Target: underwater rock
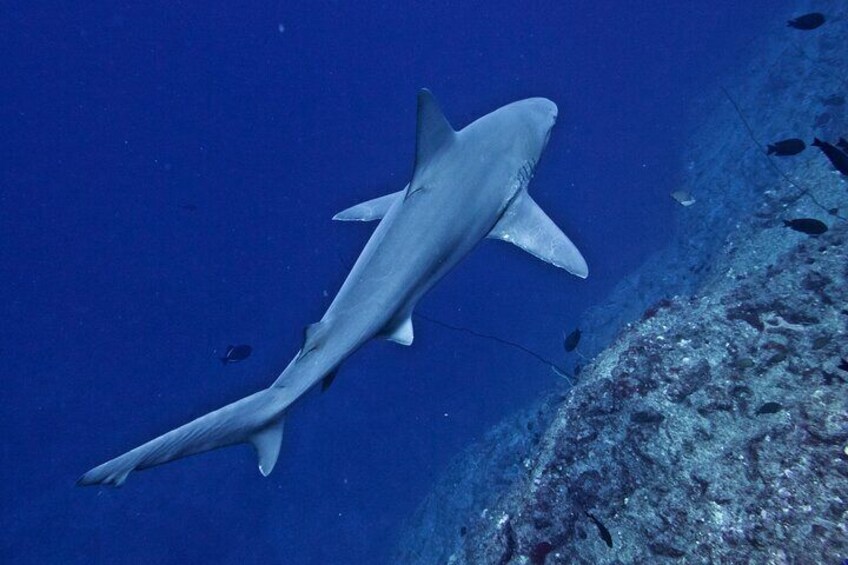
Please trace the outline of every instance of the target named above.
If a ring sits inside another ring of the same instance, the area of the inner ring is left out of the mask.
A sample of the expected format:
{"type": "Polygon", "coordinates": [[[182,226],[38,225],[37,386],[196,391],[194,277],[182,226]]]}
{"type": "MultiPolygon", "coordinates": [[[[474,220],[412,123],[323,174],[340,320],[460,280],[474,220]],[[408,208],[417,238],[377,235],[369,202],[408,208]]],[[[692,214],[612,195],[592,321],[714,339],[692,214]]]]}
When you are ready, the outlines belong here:
{"type": "Polygon", "coordinates": [[[848,382],[835,380],[828,386],[812,378],[824,367],[837,372],[830,342],[819,339],[844,327],[844,315],[838,305],[848,303],[848,250],[829,244],[848,235],[844,221],[822,236],[828,250],[814,266],[805,262],[804,239],[774,260],[782,269],[754,273],[741,281],[723,277],[702,288],[701,297],[680,308],[674,302],[622,333],[617,341],[585,367],[582,378],[562,404],[546,404],[557,411],[538,444],[520,456],[526,470],[488,500],[485,511],[461,517],[472,525],[464,537],[455,538],[447,563],[587,563],[652,562],[669,559],[697,562],[769,562],[772,548],[779,546],[787,561],[827,562],[831,555],[848,553],[845,506],[848,490],[844,469],[831,464],[848,442],[848,382]],[[754,296],[759,300],[747,306],[764,320],[760,331],[745,330],[723,307],[754,296]],[[820,302],[815,290],[804,290],[802,282],[820,269],[833,275],[831,306],[820,302]],[[646,378],[661,384],[635,393],[646,378]]]}
{"type": "Polygon", "coordinates": [[[848,472],[843,451],[848,443],[848,368],[837,335],[844,335],[848,300],[848,224],[840,221],[816,240],[784,237],[781,247],[763,247],[763,238],[748,236],[738,246],[743,257],[755,256],[776,267],[752,270],[743,277],[715,277],[706,281],[692,298],[665,299],[661,306],[620,332],[617,339],[583,368],[580,382],[563,398],[561,392],[551,394],[533,414],[543,414],[528,431],[526,415],[482,442],[464,459],[460,459],[423,505],[417,526],[407,531],[396,562],[474,564],[655,562],[668,559],[695,562],[769,562],[776,546],[785,561],[827,562],[835,554],[848,554],[848,472]],[[601,519],[613,547],[586,513],[601,519]],[[514,470],[495,481],[486,474],[500,468],[514,470]],[[473,490],[477,503],[456,505],[473,490]],[[491,490],[474,487],[475,481],[489,481],[491,490]],[[466,536],[457,536],[459,524],[467,525],[466,536]]]}
{"type": "MultiPolygon", "coordinates": [[[[777,171],[723,98],[692,136],[684,160],[692,165],[680,183],[699,195],[699,206],[679,211],[672,242],[618,285],[606,300],[581,317],[581,353],[586,356],[579,383],[564,396],[560,389],[541,401],[541,417],[530,432],[518,414],[457,459],[423,503],[398,543],[393,563],[516,564],[542,559],[546,565],[680,562],[703,563],[833,562],[848,555],[848,350],[843,339],[848,317],[848,224],[834,216],[827,231],[811,239],[774,228],[784,217],[807,218],[848,208],[844,179],[806,158],[781,160],[777,171]],[[610,549],[586,513],[601,519],[614,543],[610,549]],[[460,525],[467,526],[466,536],[456,535],[460,525]]],[[[825,99],[830,117],[823,133],[834,139],[848,131],[848,119],[834,93],[842,95],[848,64],[843,49],[848,12],[842,0],[821,0],[831,23],[815,33],[815,44],[803,44],[804,56],[790,57],[785,32],[738,74],[739,83],[730,85],[759,137],[768,131],[796,131],[805,138],[825,99]]]]}

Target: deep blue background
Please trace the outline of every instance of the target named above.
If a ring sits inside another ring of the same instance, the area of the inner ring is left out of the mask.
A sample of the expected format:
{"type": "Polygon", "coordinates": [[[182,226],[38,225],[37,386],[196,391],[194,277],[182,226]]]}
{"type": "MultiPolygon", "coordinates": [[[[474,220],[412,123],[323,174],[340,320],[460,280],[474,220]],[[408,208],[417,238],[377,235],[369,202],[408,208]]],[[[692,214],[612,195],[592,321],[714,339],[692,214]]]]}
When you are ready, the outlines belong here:
{"type": "Polygon", "coordinates": [[[419,310],[439,319],[518,341],[559,361],[562,331],[667,238],[675,203],[666,195],[677,188],[692,102],[782,17],[772,0],[654,3],[588,0],[565,2],[388,2],[190,3],[5,5],[0,18],[0,207],[0,355],[3,378],[0,560],[7,562],[75,562],[372,563],[383,559],[399,524],[424,496],[440,468],[488,427],[558,382],[546,367],[515,351],[418,320],[413,348],[378,342],[352,357],[326,395],[311,394],[290,414],[280,462],[270,478],[260,478],[250,447],[228,449],[131,476],[123,490],[73,487],[84,470],[198,415],[267,385],[296,351],[305,325],[319,319],[374,226],[332,223],[331,215],[347,206],[403,187],[412,169],[416,90],[429,86],[456,128],[519,97],[546,96],[560,106],[560,118],[531,189],[536,199],[578,244],[590,264],[591,277],[583,282],[502,243],[486,242],[422,301],[419,310]],[[252,343],[256,353],[243,363],[223,368],[216,358],[228,343],[252,343]]]}

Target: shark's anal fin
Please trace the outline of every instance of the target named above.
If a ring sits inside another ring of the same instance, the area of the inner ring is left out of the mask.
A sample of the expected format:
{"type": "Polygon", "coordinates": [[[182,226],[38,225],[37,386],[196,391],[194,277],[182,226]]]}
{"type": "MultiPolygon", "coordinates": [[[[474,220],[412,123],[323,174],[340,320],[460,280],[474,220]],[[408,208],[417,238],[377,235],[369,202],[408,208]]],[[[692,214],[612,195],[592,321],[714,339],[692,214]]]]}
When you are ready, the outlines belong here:
{"type": "Polygon", "coordinates": [[[411,313],[399,318],[389,326],[388,325],[383,335],[388,340],[403,345],[408,346],[412,344],[414,339],[414,334],[411,313]]]}
{"type": "Polygon", "coordinates": [[[576,247],[533,200],[526,191],[522,190],[516,198],[512,201],[488,236],[490,238],[498,239],[512,243],[544,261],[564,269],[570,273],[582,278],[588,277],[588,267],[584,258],[576,247]]]}
{"type": "Polygon", "coordinates": [[[340,212],[333,216],[333,220],[344,221],[369,221],[378,220],[384,217],[395,202],[402,197],[406,189],[405,187],[403,190],[370,200],[363,202],[340,212]]]}
{"type": "Polygon", "coordinates": [[[257,453],[258,459],[258,466],[262,475],[267,477],[272,471],[277,461],[281,445],[284,427],[284,417],[272,424],[253,435],[250,439],[257,453]]]}

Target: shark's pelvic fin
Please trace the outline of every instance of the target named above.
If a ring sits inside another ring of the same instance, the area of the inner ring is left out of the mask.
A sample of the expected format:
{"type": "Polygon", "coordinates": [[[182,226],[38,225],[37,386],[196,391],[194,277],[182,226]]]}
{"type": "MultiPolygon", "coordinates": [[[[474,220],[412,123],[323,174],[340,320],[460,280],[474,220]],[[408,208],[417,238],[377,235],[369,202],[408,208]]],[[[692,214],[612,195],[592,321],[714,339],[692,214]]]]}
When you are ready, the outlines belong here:
{"type": "Polygon", "coordinates": [[[399,321],[386,328],[385,337],[388,340],[399,344],[408,346],[412,344],[414,339],[414,333],[411,313],[398,318],[399,321]]]}
{"type": "Polygon", "coordinates": [[[284,417],[277,422],[272,424],[266,428],[254,434],[250,439],[257,453],[259,469],[262,475],[267,477],[272,471],[277,461],[281,445],[284,427],[284,417]]]}
{"type": "Polygon", "coordinates": [[[366,201],[344,210],[333,216],[333,220],[344,221],[369,221],[378,220],[384,217],[395,202],[402,197],[406,188],[403,190],[366,201]]]}
{"type": "Polygon", "coordinates": [[[488,235],[488,237],[510,242],[537,257],[582,278],[588,277],[588,267],[586,261],[576,247],[535,202],[526,191],[522,190],[505,211],[496,225],[488,235]]]}

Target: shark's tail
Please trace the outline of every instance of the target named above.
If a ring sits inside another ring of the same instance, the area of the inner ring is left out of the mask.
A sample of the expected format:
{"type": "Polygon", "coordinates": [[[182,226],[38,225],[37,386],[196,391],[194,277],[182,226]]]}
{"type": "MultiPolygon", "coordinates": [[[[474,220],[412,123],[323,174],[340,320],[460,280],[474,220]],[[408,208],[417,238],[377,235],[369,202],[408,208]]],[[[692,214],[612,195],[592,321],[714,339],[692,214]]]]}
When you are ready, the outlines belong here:
{"type": "Polygon", "coordinates": [[[87,472],[76,483],[81,486],[100,484],[122,485],[131,471],[145,469],[184,457],[223,447],[241,443],[252,443],[257,452],[260,472],[266,477],[272,470],[278,457],[283,431],[285,409],[291,401],[285,389],[272,387],[261,391],[209,413],[144,444],[87,472]]]}

